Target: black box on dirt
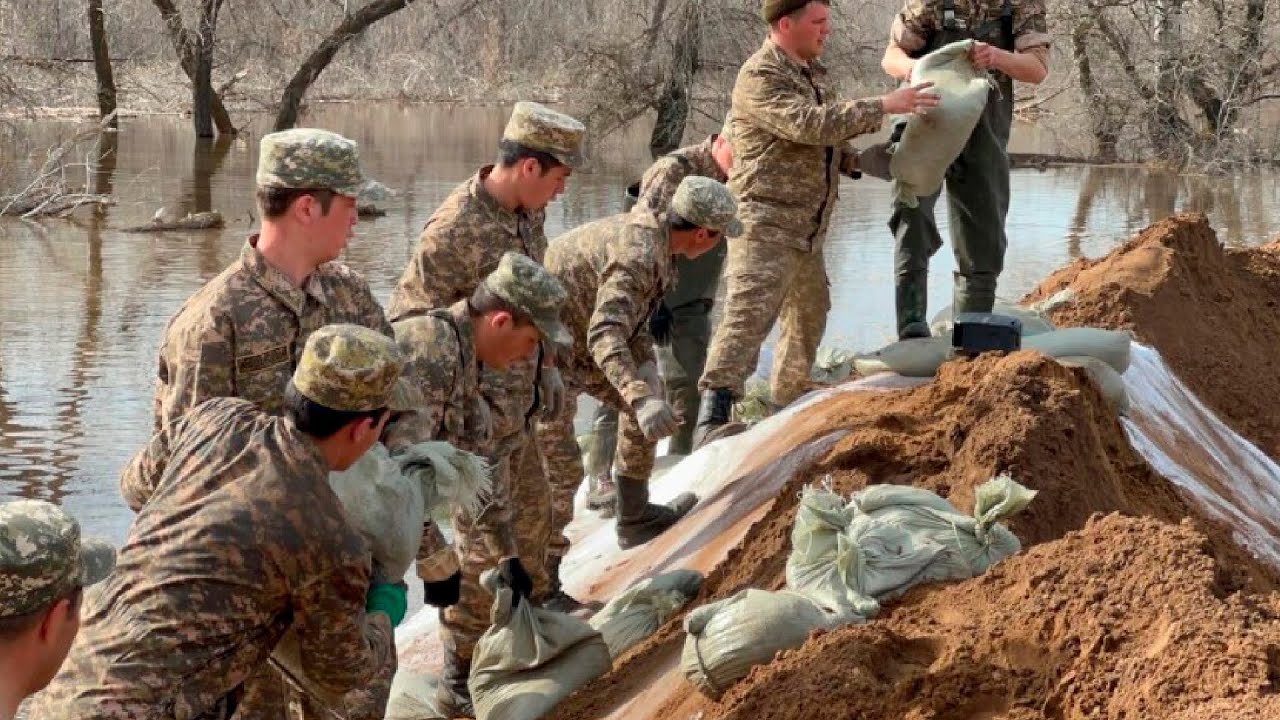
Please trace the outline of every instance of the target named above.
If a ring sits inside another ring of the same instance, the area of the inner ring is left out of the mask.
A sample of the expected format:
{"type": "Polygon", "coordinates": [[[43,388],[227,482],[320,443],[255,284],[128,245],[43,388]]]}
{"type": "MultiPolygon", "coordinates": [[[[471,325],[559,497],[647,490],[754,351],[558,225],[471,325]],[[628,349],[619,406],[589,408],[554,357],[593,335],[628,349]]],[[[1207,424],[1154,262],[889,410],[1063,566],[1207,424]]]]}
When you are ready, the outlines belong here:
{"type": "Polygon", "coordinates": [[[988,313],[959,313],[954,318],[951,343],[953,354],[971,356],[990,351],[1009,352],[1019,350],[1021,346],[1021,321],[1014,317],[988,313]]]}

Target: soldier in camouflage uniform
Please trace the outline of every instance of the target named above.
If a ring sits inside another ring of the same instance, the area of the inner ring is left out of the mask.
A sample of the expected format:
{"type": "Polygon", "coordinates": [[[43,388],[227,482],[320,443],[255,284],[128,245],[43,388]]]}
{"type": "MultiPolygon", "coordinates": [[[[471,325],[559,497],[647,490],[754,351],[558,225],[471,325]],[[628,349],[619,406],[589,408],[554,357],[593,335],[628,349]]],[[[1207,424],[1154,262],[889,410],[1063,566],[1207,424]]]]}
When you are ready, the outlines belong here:
{"type": "Polygon", "coordinates": [[[666,399],[647,322],[674,280],[673,255],[695,258],[713,249],[724,236],[736,236],[741,230],[733,196],[725,186],[709,178],[690,175],[679,184],[665,213],[631,212],[583,225],[552,242],[547,253],[547,268],[561,278],[570,295],[563,316],[576,342],[562,363],[568,400],[558,418],[539,427],[552,479],[553,502],[558,505],[572,502],[573,492],[582,481],[583,469],[573,431],[577,393],[584,392],[619,411],[617,494],[617,538],[622,549],[645,543],[674,524],[693,507],[697,498],[686,492],[667,505],[649,504],[648,484],[657,440],[677,430],[679,418],[666,399]]]}
{"type": "Polygon", "coordinates": [[[12,720],[21,700],[45,687],[60,668],[79,629],[83,589],[107,577],[115,563],[115,550],[104,541],[82,540],[78,522],[58,507],[45,501],[22,500],[0,504],[0,720],[12,720]]]}
{"type": "MultiPolygon", "coordinates": [[[[237,397],[252,401],[265,411],[279,414],[283,407],[285,389],[309,334],[330,323],[354,323],[392,336],[391,326],[362,276],[336,260],[349,242],[357,216],[357,199],[373,199],[386,189],[363,174],[356,143],[338,134],[319,129],[301,128],[268,134],[261,139],[256,181],[258,202],[263,217],[260,232],[249,236],[238,260],[189,298],[167,325],[160,348],[155,403],[155,428],[160,430],[192,408],[213,397],[237,397]]],[[[286,687],[276,672],[264,664],[264,676],[251,682],[236,720],[277,720],[284,712],[286,687]]],[[[369,688],[372,707],[389,692],[389,675],[369,688]]]]}
{"type": "MultiPolygon", "coordinates": [[[[452,192],[426,223],[417,247],[391,297],[389,316],[395,322],[450,306],[469,297],[508,251],[517,251],[541,263],[546,250],[545,207],[564,190],[566,180],[582,160],[583,125],[572,118],[535,103],[516,103],[500,144],[498,164],[486,166],[452,192]]],[[[565,611],[580,606],[560,588],[558,566],[568,544],[566,537],[549,537],[548,484],[531,426],[536,412],[555,413],[564,402],[564,388],[550,348],[543,346],[540,359],[516,362],[504,372],[488,369],[481,376],[480,389],[492,409],[494,434],[491,452],[487,454],[493,469],[494,495],[482,515],[454,527],[463,573],[462,602],[442,614],[441,631],[446,652],[443,682],[456,690],[460,704],[446,709],[465,710],[466,684],[473,647],[489,623],[489,596],[478,584],[479,573],[494,566],[501,558],[519,556],[536,583],[535,601],[565,611]]]]}
{"type": "Polygon", "coordinates": [[[403,359],[392,338],[356,325],[331,325],[311,333],[286,392],[283,417],[262,412],[250,401],[233,398],[211,399],[162,429],[127,465],[121,480],[126,495],[142,502],[112,575],[86,602],[83,627],[61,672],[33,704],[31,720],[70,719],[229,718],[235,713],[246,681],[267,661],[277,642],[289,628],[296,630],[308,679],[338,695],[357,687],[395,661],[392,629],[403,617],[407,601],[403,582],[377,577],[366,542],[349,521],[328,483],[328,473],[346,469],[376,442],[391,412],[414,408],[421,402],[411,385],[399,379],[403,359]]]}
{"type": "MultiPolygon", "coordinates": [[[[698,381],[704,368],[711,331],[711,313],[726,253],[726,243],[721,243],[695,260],[679,256],[675,259],[676,283],[667,293],[650,322],[657,349],[659,369],[666,385],[669,403],[681,413],[680,429],[669,440],[669,453],[685,455],[691,452],[693,431],[699,407],[698,381]]],[[[727,120],[722,131],[697,144],[682,148],[660,158],[645,172],[636,189],[635,204],[643,211],[660,214],[665,212],[679,183],[689,175],[708,177],[724,184],[734,163],[729,124],[727,120]]],[[[594,434],[586,460],[589,482],[587,507],[607,516],[613,512],[614,492],[612,474],[618,413],[606,405],[600,405],[593,420],[594,434]]]]}
{"type": "MultiPolygon", "coordinates": [[[[399,347],[406,358],[404,377],[421,389],[425,403],[402,416],[384,435],[384,442],[392,452],[420,442],[437,439],[481,455],[489,451],[492,437],[492,419],[487,400],[478,392],[482,368],[502,370],[535,354],[541,340],[568,346],[572,340],[559,320],[559,310],[567,296],[559,280],[528,257],[516,252],[507,252],[496,269],[476,289],[470,297],[446,308],[394,322],[399,347]]],[[[426,582],[427,602],[442,607],[456,604],[460,599],[462,578],[457,557],[433,524],[431,541],[421,545],[417,565],[418,576],[426,582]]],[[[491,606],[491,602],[473,588],[468,588],[467,601],[481,600],[491,606]]],[[[508,564],[517,575],[525,573],[518,556],[508,564]]],[[[457,517],[455,524],[464,525],[470,520],[457,517]]],[[[484,608],[473,608],[471,615],[481,614],[484,608]]],[[[452,693],[447,687],[441,695],[452,693]]]]}
{"type": "Polygon", "coordinates": [[[742,394],[745,381],[755,369],[761,345],[777,320],[782,325],[770,379],[772,400],[777,407],[787,405],[808,389],[810,370],[826,324],[830,295],[823,254],[826,232],[837,198],[840,175],[857,171],[857,153],[848,142],[854,136],[877,131],[886,113],[912,112],[936,105],[937,97],[921,88],[905,88],[883,97],[849,101],[837,99],[819,59],[830,28],[830,8],[825,0],[765,0],[762,15],[770,25],[769,37],[740,70],[732,93],[731,110],[735,164],[729,184],[739,200],[744,236],[729,243],[725,274],[726,290],[724,315],[714,334],[705,370],[699,384],[704,394],[694,442],[699,445],[728,423],[733,400],[742,394]]]}
{"type": "MultiPolygon", "coordinates": [[[[1010,182],[1007,146],[1012,120],[1014,80],[1036,84],[1047,76],[1050,44],[1044,0],[984,0],[974,3],[957,3],[953,0],[908,0],[893,23],[883,65],[888,74],[904,81],[909,78],[916,58],[952,42],[968,39],[977,40],[971,56],[979,70],[990,70],[995,80],[982,116],[960,155],[948,169],[945,184],[948,200],[950,234],[957,267],[954,277],[953,312],[991,312],[1007,244],[1004,228],[1009,202],[1010,182]]],[[[889,225],[895,237],[895,297],[897,328],[900,338],[927,337],[927,280],[929,259],[943,245],[933,216],[939,193],[919,198],[918,208],[895,202],[889,225]]]]}

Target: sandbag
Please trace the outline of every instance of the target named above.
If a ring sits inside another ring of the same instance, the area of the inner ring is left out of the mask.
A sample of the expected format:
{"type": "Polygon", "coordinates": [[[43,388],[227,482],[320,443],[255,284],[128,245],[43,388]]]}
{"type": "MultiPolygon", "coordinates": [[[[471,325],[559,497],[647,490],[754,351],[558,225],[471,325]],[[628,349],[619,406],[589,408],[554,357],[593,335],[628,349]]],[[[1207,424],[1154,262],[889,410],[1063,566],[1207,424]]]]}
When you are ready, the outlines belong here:
{"type": "Polygon", "coordinates": [[[615,660],[629,649],[652,635],[692,599],[701,588],[703,574],[692,570],[677,570],[638,582],[605,605],[588,623],[601,634],[611,657],[615,660]]]}
{"type": "Polygon", "coordinates": [[[717,700],[728,688],[746,675],[752,667],[771,661],[778,652],[802,645],[813,630],[865,621],[860,616],[824,607],[802,594],[788,591],[772,592],[755,589],[746,589],[729,598],[693,609],[685,618],[686,638],[681,657],[681,669],[686,678],[703,694],[717,700]]]}
{"type": "MultiPolygon", "coordinates": [[[[1036,310],[1024,307],[1013,303],[997,300],[993,307],[992,313],[1017,318],[1021,323],[1021,335],[1025,337],[1053,331],[1055,327],[1047,317],[1036,310]]],[[[953,325],[953,305],[948,305],[936,314],[931,321],[930,326],[933,335],[943,337],[950,338],[953,325]]]]}
{"type": "Polygon", "coordinates": [[[913,85],[923,82],[935,83],[931,91],[940,96],[940,104],[923,115],[916,114],[908,116],[905,129],[891,156],[889,168],[894,181],[895,201],[913,208],[918,206],[918,197],[931,195],[939,191],[948,168],[961,153],[985,109],[991,84],[987,73],[979,70],[972,63],[969,56],[974,40],[964,40],[943,46],[919,59],[914,65],[909,82],[913,85]]]}
{"type": "Polygon", "coordinates": [[[401,667],[397,672],[390,687],[390,696],[383,720],[451,720],[438,706],[435,696],[439,680],[437,676],[409,671],[401,667]]]}
{"type": "Polygon", "coordinates": [[[1068,356],[1055,359],[1065,366],[1083,368],[1097,384],[1104,397],[1114,406],[1120,415],[1127,415],[1130,407],[1129,396],[1122,376],[1113,368],[1105,362],[1097,358],[1085,356],[1068,356]]]}
{"type": "Polygon", "coordinates": [[[1088,356],[1102,360],[1119,373],[1126,372],[1130,363],[1131,336],[1126,332],[1086,327],[1066,328],[1024,338],[1021,348],[1029,350],[1035,350],[1054,358],[1074,356],[1088,356]]]}
{"type": "Polygon", "coordinates": [[[910,537],[914,547],[860,543],[862,556],[882,570],[877,586],[863,589],[882,602],[899,597],[912,587],[925,582],[966,579],[984,572],[997,562],[1020,551],[1022,545],[1015,535],[999,523],[1024,509],[1037,493],[1016,483],[1005,473],[977,488],[974,513],[966,516],[944,499],[929,491],[909,486],[875,485],[853,495],[849,504],[858,514],[850,524],[850,534],[856,538],[872,527],[885,526],[896,528],[910,537]],[[920,552],[920,548],[936,548],[936,553],[921,567],[911,566],[911,552],[920,552]],[[892,577],[893,563],[899,563],[897,580],[892,577]]]}
{"type": "Polygon", "coordinates": [[[916,338],[894,342],[874,352],[855,355],[853,361],[854,367],[860,376],[866,377],[880,373],[891,372],[907,377],[931,377],[936,375],[938,369],[948,358],[950,350],[950,337],[930,337],[928,338],[916,338]]]}
{"type": "Polygon", "coordinates": [[[814,364],[811,370],[811,379],[822,384],[836,384],[849,378],[853,370],[854,353],[829,346],[822,346],[817,351],[814,364]]]}
{"type": "Polygon", "coordinates": [[[534,720],[543,716],[574,691],[611,669],[609,650],[599,632],[583,621],[566,614],[551,612],[524,602],[512,608],[513,593],[495,570],[490,569],[481,576],[482,585],[495,595],[491,616],[492,625],[479,640],[474,651],[468,685],[472,698],[477,720],[534,720]]]}
{"type": "Polygon", "coordinates": [[[847,535],[854,514],[838,494],[811,486],[803,489],[791,535],[792,549],[786,564],[786,582],[789,589],[800,592],[826,606],[852,612],[867,619],[879,613],[879,603],[864,594],[856,577],[859,563],[857,547],[847,535]]]}

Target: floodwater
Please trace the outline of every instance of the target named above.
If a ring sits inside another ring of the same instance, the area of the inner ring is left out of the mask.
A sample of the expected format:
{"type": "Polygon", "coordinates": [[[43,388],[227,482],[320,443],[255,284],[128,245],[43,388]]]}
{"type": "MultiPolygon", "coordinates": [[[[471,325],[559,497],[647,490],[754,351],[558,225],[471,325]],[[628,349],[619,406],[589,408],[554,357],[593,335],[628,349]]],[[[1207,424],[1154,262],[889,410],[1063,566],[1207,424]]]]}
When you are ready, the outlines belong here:
{"type": "MultiPolygon", "coordinates": [[[[119,468],[148,437],[155,355],[164,323],[189,294],[235,259],[254,222],[252,193],[257,141],[270,120],[254,117],[246,133],[226,143],[196,142],[182,117],[127,118],[106,159],[74,170],[83,182],[114,197],[116,203],[99,216],[85,211],[71,221],[24,222],[0,219],[0,498],[35,497],[62,503],[93,533],[120,542],[132,516],[118,496],[119,468]],[[229,219],[225,231],[129,235],[119,229],[148,221],[162,206],[169,214],[218,209],[229,219]]],[[[1136,168],[1069,167],[1015,171],[1008,233],[1010,245],[1000,294],[1016,299],[1053,270],[1076,258],[1102,256],[1146,224],[1178,210],[1206,211],[1224,242],[1233,245],[1258,244],[1278,234],[1276,174],[1225,177],[1167,176],[1136,168]]],[[[367,171],[401,193],[386,204],[387,216],[362,222],[344,260],[365,275],[379,298],[386,301],[426,218],[454,186],[492,158],[507,108],[416,107],[343,105],[317,108],[306,123],[337,130],[359,141],[367,171]]],[[[833,300],[826,342],[858,349],[878,347],[893,333],[892,242],[887,230],[890,185],[871,179],[845,181],[826,250],[833,300]]],[[[548,208],[548,235],[552,238],[580,223],[622,210],[623,188],[641,174],[648,160],[642,128],[593,148],[594,166],[575,175],[565,196],[548,208]]],[[[21,126],[25,146],[44,149],[78,128],[66,123],[43,122],[21,126]]],[[[946,247],[935,260],[930,289],[931,309],[949,303],[953,261],[946,247]]],[[[1015,136],[1014,150],[1053,152],[1032,133],[1015,136]]]]}

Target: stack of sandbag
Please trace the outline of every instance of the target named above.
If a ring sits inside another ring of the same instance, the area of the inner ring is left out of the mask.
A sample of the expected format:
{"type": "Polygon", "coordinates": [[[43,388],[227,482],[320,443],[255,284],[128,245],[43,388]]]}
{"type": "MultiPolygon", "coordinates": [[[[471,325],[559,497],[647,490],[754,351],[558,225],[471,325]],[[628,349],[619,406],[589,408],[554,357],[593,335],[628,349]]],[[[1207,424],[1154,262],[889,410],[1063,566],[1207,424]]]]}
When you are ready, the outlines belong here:
{"type": "Polygon", "coordinates": [[[948,169],[962,151],[985,109],[991,85],[988,73],[976,68],[970,60],[970,51],[974,44],[974,40],[964,40],[943,46],[919,59],[914,65],[909,82],[914,85],[924,82],[933,82],[931,91],[940,97],[939,105],[923,115],[915,114],[908,116],[901,138],[892,151],[889,168],[894,181],[895,201],[912,208],[918,207],[918,198],[938,192],[948,169]]]}
{"type": "Polygon", "coordinates": [[[606,604],[589,622],[601,635],[609,650],[610,657],[615,660],[631,648],[652,635],[692,599],[701,588],[703,577],[701,573],[691,570],[678,570],[646,579],[636,584],[606,604]]]}
{"type": "Polygon", "coordinates": [[[772,592],[755,589],[746,589],[729,598],[693,609],[685,618],[686,640],[682,650],[681,667],[684,675],[700,692],[714,699],[747,674],[753,666],[770,662],[778,652],[800,646],[814,629],[835,627],[865,621],[862,617],[824,605],[801,593],[784,591],[772,592]]]}
{"type": "MultiPolygon", "coordinates": [[[[1052,331],[1056,329],[1048,315],[1034,307],[1024,307],[1015,303],[997,299],[991,313],[1017,318],[1021,324],[1021,334],[1023,338],[1052,331]]],[[[954,310],[952,305],[948,305],[934,315],[930,323],[931,331],[934,336],[950,338],[952,333],[954,310]]]]}
{"type": "MultiPolygon", "coordinates": [[[[424,522],[430,519],[432,509],[443,504],[457,504],[475,510],[489,492],[490,478],[483,459],[444,442],[427,442],[412,446],[393,457],[381,443],[376,444],[346,471],[330,473],[329,482],[352,524],[369,543],[376,573],[382,581],[396,582],[403,578],[416,557],[421,541],[424,522]]],[[[300,690],[330,705],[341,707],[341,699],[309,679],[303,669],[297,635],[291,630],[284,635],[273,651],[272,660],[300,690]]]]}
{"type": "Polygon", "coordinates": [[[609,650],[599,632],[583,621],[566,614],[547,611],[524,601],[513,607],[514,594],[495,569],[482,574],[481,582],[495,597],[491,615],[492,625],[479,640],[473,654],[471,672],[468,682],[477,720],[537,720],[574,691],[611,669],[609,650]]]}

